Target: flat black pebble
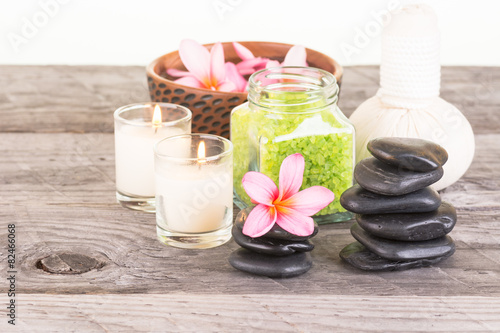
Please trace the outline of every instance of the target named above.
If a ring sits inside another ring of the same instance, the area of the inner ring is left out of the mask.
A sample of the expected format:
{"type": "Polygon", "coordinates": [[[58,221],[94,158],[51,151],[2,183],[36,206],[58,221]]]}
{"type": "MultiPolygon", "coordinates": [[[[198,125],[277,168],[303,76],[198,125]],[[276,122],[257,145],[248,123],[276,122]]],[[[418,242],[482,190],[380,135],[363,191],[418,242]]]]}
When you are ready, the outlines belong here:
{"type": "Polygon", "coordinates": [[[314,245],[307,241],[292,241],[273,239],[262,237],[254,238],[244,235],[240,229],[235,224],[232,229],[232,234],[236,243],[243,247],[255,252],[277,256],[289,255],[298,252],[308,252],[314,250],[314,245]]]}
{"type": "Polygon", "coordinates": [[[285,278],[294,277],[306,273],[312,266],[312,261],[310,253],[297,253],[287,256],[273,256],[252,252],[246,249],[241,248],[232,252],[229,258],[229,263],[236,269],[253,274],[265,276],[273,278],[285,278]]]}
{"type": "Polygon", "coordinates": [[[371,252],[358,242],[353,242],[342,249],[339,255],[341,258],[352,266],[365,271],[400,271],[415,268],[425,267],[436,264],[451,256],[452,252],[446,256],[443,256],[430,259],[423,259],[404,261],[393,261],[385,259],[372,252],[371,252]]]}
{"type": "Polygon", "coordinates": [[[437,191],[429,187],[407,194],[399,196],[387,196],[378,194],[368,191],[357,185],[355,185],[347,190],[341,195],[340,202],[345,209],[358,214],[376,214],[399,213],[412,213],[429,212],[438,209],[441,203],[441,198],[437,191]]]}
{"type": "Polygon", "coordinates": [[[428,172],[418,172],[392,166],[382,162],[373,157],[364,159],[357,164],[354,171],[354,176],[359,185],[364,188],[375,193],[391,196],[392,195],[401,195],[417,191],[434,183],[443,177],[443,171],[442,166],[436,169],[428,172]]]}
{"type": "Polygon", "coordinates": [[[383,258],[395,261],[401,260],[403,261],[421,259],[429,259],[444,256],[448,256],[455,251],[455,245],[451,237],[445,236],[431,240],[415,242],[409,242],[389,240],[370,235],[365,231],[356,223],[351,228],[351,233],[356,240],[362,244],[369,250],[375,253],[383,258]]]}
{"type": "MultiPolygon", "coordinates": [[[[314,221],[314,230],[312,234],[308,236],[298,236],[290,233],[279,227],[276,223],[269,232],[264,235],[263,237],[274,239],[280,239],[292,241],[302,241],[307,240],[313,237],[317,234],[319,229],[318,224],[314,221]]],[[[253,207],[248,207],[248,208],[241,210],[237,216],[235,220],[235,225],[242,231],[245,221],[253,207]]]]}
{"type": "Polygon", "coordinates": [[[427,140],[412,138],[391,137],[375,138],[368,143],[367,148],[374,157],[385,163],[415,171],[425,172],[437,169],[445,164],[448,158],[447,152],[444,148],[437,144],[427,140]]]}
{"type": "Polygon", "coordinates": [[[446,235],[454,228],[457,218],[456,210],[452,205],[446,202],[442,202],[441,206],[436,210],[431,212],[423,213],[389,214],[357,214],[356,219],[360,227],[372,235],[382,238],[405,241],[423,241],[437,238],[446,235]]]}

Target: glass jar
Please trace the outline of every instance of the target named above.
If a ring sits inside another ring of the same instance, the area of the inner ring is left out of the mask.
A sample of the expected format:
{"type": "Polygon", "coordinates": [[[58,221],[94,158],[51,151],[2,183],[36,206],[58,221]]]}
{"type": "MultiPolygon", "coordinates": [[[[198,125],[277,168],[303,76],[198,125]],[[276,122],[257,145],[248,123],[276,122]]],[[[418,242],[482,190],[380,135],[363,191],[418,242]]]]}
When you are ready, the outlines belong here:
{"type": "Polygon", "coordinates": [[[317,185],[323,186],[333,191],[336,199],[328,206],[313,217],[320,224],[349,220],[353,216],[339,204],[340,195],[353,184],[353,172],[355,163],[354,148],[354,127],[337,106],[339,88],[334,75],[321,69],[304,67],[277,67],[256,72],[249,78],[249,88],[248,101],[232,110],[231,118],[231,140],[234,146],[234,199],[237,206],[242,209],[252,205],[251,201],[242,186],[242,179],[247,171],[257,171],[269,176],[277,185],[281,163],[288,156],[295,153],[301,153],[305,159],[305,168],[302,189],[317,185]]]}

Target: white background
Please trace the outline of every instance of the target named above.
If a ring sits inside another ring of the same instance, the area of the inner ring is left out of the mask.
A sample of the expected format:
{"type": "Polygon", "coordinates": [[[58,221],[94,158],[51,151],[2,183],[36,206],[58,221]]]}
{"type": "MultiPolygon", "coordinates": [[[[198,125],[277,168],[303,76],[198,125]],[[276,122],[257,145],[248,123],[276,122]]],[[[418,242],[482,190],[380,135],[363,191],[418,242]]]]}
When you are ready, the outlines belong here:
{"type": "MultiPolygon", "coordinates": [[[[341,50],[341,45],[351,45],[356,47],[356,35],[374,20],[372,12],[387,9],[391,0],[145,0],[0,0],[0,64],[74,64],[145,65],[160,55],[177,49],[182,38],[191,38],[203,43],[218,41],[249,40],[262,40],[304,45],[330,55],[343,65],[366,64],[378,64],[380,60],[380,37],[371,37],[367,43],[358,48],[359,53],[349,56],[341,50]]],[[[485,65],[500,66],[500,0],[431,0],[422,2],[430,3],[439,16],[442,38],[442,52],[441,59],[443,65],[485,65]]],[[[398,0],[402,5],[410,0],[398,0]]]]}

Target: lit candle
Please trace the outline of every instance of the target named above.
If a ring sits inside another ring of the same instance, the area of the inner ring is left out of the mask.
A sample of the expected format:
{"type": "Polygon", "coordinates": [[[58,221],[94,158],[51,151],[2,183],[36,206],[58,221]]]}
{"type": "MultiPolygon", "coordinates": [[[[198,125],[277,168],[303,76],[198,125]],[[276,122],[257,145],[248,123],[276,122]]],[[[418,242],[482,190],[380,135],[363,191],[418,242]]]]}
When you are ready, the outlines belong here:
{"type": "Polygon", "coordinates": [[[187,248],[207,248],[222,244],[229,240],[231,236],[233,202],[232,197],[232,143],[228,140],[214,135],[192,134],[168,138],[159,142],[155,147],[155,169],[157,210],[156,211],[158,236],[161,241],[170,245],[187,248]],[[183,153],[179,151],[178,147],[189,147],[183,153]]]}
{"type": "Polygon", "coordinates": [[[155,143],[164,138],[175,135],[190,133],[191,129],[191,113],[188,109],[181,106],[165,103],[154,104],[147,103],[145,104],[135,104],[122,107],[115,111],[115,156],[117,199],[122,205],[129,208],[154,212],[155,183],[154,178],[154,156],[153,147],[155,143]]]}

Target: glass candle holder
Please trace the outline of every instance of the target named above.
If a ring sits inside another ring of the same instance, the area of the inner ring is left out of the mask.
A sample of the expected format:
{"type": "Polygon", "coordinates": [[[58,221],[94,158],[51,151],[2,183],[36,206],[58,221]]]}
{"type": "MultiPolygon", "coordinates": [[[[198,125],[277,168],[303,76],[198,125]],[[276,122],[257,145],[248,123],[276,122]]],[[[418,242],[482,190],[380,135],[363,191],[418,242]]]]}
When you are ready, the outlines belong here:
{"type": "Polygon", "coordinates": [[[183,248],[209,248],[225,244],[231,237],[231,233],[233,214],[233,144],[228,140],[218,136],[206,134],[188,134],[166,138],[155,145],[156,216],[157,226],[157,235],[160,241],[168,245],[183,248]]]}
{"type": "Polygon", "coordinates": [[[149,212],[155,212],[154,152],[153,147],[155,143],[167,137],[191,132],[191,122],[192,114],[190,110],[182,106],[166,103],[142,103],[124,106],[116,110],[114,114],[115,138],[116,191],[117,200],[124,207],[149,212]]]}

